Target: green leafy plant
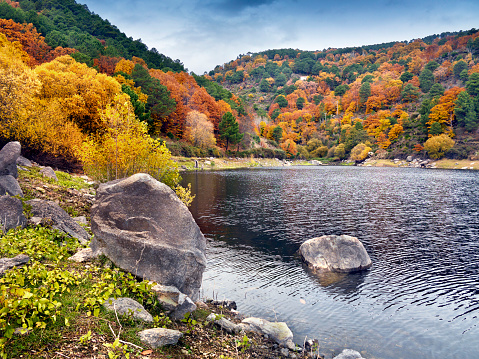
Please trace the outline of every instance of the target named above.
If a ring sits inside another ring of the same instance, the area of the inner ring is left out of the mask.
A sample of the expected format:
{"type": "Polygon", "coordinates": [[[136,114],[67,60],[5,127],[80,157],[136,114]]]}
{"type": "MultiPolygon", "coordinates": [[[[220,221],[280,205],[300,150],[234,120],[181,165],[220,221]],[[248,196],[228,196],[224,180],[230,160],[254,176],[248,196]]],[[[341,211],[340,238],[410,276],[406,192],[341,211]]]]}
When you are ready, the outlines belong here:
{"type": "Polygon", "coordinates": [[[127,359],[129,359],[130,355],[127,351],[128,349],[128,345],[120,343],[119,339],[118,338],[112,343],[104,343],[103,345],[112,350],[108,350],[108,355],[109,359],[116,359],[124,357],[127,359]]]}
{"type": "Polygon", "coordinates": [[[85,345],[87,345],[90,341],[92,338],[92,334],[90,329],[86,334],[80,337],[79,340],[80,344],[85,345]]]}
{"type": "Polygon", "coordinates": [[[241,352],[244,353],[247,349],[251,347],[251,344],[249,339],[245,334],[242,338],[242,340],[235,340],[236,346],[239,348],[241,348],[241,352]]]}
{"type": "Polygon", "coordinates": [[[203,325],[201,323],[194,319],[191,313],[186,313],[184,317],[181,321],[182,322],[186,324],[188,328],[186,332],[187,333],[189,334],[190,333],[197,327],[203,327],[203,325]]]}
{"type": "MultiPolygon", "coordinates": [[[[45,329],[49,323],[56,322],[61,305],[60,296],[81,282],[81,275],[58,268],[48,268],[37,261],[30,265],[19,269],[7,271],[4,277],[0,279],[0,356],[5,357],[5,344],[12,338],[16,328],[20,326],[25,331],[36,329],[45,329]]],[[[67,319],[65,325],[69,324],[67,319]]]]}

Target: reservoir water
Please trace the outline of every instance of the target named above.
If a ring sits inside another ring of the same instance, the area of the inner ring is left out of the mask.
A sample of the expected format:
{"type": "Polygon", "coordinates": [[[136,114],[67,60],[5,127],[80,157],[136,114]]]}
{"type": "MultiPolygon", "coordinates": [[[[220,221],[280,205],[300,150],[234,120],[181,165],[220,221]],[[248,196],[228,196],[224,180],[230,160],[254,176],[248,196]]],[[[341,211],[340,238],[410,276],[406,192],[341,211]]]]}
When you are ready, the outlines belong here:
{"type": "Polygon", "coordinates": [[[318,339],[321,353],[330,359],[344,348],[359,350],[365,358],[443,358],[479,358],[479,172],[467,171],[350,167],[315,167],[311,166],[208,172],[190,172],[183,175],[184,183],[191,183],[196,198],[190,208],[208,243],[207,255],[208,265],[204,275],[202,292],[205,297],[236,300],[239,311],[246,315],[287,322],[294,333],[294,341],[302,345],[305,337],[318,339]],[[318,277],[304,268],[297,254],[300,245],[308,239],[328,234],[347,234],[360,238],[374,263],[371,269],[361,273],[318,277]]]}

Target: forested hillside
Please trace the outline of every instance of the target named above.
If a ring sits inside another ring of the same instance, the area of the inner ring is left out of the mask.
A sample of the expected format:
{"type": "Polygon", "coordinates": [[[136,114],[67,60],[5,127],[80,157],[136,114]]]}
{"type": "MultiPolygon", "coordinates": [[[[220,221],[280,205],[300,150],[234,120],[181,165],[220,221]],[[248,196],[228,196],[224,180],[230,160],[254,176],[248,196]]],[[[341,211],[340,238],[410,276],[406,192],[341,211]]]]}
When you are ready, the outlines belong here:
{"type": "Polygon", "coordinates": [[[139,169],[133,162],[166,144],[174,154],[192,156],[219,156],[234,150],[240,156],[248,156],[363,160],[372,153],[383,158],[402,158],[415,154],[437,158],[444,157],[461,159],[478,156],[479,90],[479,33],[474,29],[464,32],[434,35],[421,39],[351,48],[310,51],[284,49],[244,55],[201,76],[186,72],[180,60],[173,60],[137,40],[128,37],[113,25],[72,0],[2,0],[0,4],[0,50],[2,74],[0,81],[1,141],[19,140],[25,148],[65,159],[91,169],[98,163],[111,175],[113,163],[129,168],[125,173],[139,169]],[[107,154],[110,143],[115,143],[114,157],[107,154]]]}
{"type": "Polygon", "coordinates": [[[77,53],[73,57],[78,61],[93,66],[94,62],[98,67],[108,66],[114,60],[111,58],[122,57],[130,60],[133,56],[142,58],[151,68],[179,71],[185,71],[182,63],[178,60],[173,60],[154,49],[150,49],[140,40],[134,40],[123,33],[115,26],[104,20],[99,16],[90,12],[87,6],[78,4],[73,0],[22,0],[18,2],[8,0],[0,2],[0,18],[13,20],[18,23],[31,23],[44,38],[47,44],[54,49],[58,47],[76,49],[77,53]]]}
{"type": "Polygon", "coordinates": [[[418,153],[436,158],[445,156],[458,159],[478,155],[479,95],[479,32],[473,29],[469,31],[429,36],[423,39],[359,47],[318,51],[303,51],[290,49],[270,50],[254,54],[241,55],[235,60],[216,68],[204,77],[225,86],[248,104],[247,109],[255,114],[257,129],[262,145],[279,144],[289,157],[328,158],[362,160],[371,151],[382,157],[403,157],[418,153]]]}
{"type": "Polygon", "coordinates": [[[165,144],[176,154],[193,155],[220,155],[220,147],[233,138],[239,141],[243,136],[237,131],[232,136],[226,136],[219,130],[222,117],[228,113],[243,124],[242,128],[253,132],[253,126],[239,99],[217,83],[187,73],[179,60],[174,61],[153,49],[149,50],[140,40],[133,41],[108,22],[73,1],[16,1],[0,1],[0,135],[3,142],[17,139],[29,153],[43,153],[68,162],[80,164],[88,171],[100,170],[94,175],[103,180],[141,170],[148,170],[140,166],[153,167],[167,155],[165,144]]]}

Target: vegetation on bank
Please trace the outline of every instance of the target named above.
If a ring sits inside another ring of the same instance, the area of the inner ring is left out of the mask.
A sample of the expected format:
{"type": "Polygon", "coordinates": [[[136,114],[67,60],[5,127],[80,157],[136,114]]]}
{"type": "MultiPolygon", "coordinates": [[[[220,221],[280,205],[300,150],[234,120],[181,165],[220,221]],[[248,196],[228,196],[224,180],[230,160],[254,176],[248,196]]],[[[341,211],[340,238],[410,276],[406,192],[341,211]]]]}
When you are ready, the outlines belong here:
{"type": "MultiPolygon", "coordinates": [[[[29,225],[24,229],[12,230],[0,237],[0,257],[13,257],[19,254],[27,254],[31,261],[21,268],[10,269],[0,280],[0,358],[56,358],[60,357],[79,358],[89,357],[108,358],[200,358],[209,357],[224,358],[277,357],[272,343],[255,334],[229,334],[205,319],[212,312],[238,322],[234,314],[225,308],[205,304],[179,322],[171,321],[150,289],[153,283],[140,280],[116,267],[105,256],[88,263],[79,263],[68,260],[81,246],[77,240],[44,225],[29,225]],[[154,323],[146,323],[127,316],[119,316],[102,308],[102,304],[108,297],[130,297],[142,304],[154,317],[154,323]],[[163,327],[181,331],[184,335],[177,345],[153,350],[142,344],[137,335],[139,331],[155,327],[163,327]]],[[[37,167],[19,172],[19,182],[26,199],[41,198],[58,201],[62,207],[73,215],[81,214],[89,218],[90,196],[94,192],[93,183],[85,179],[57,171],[58,182],[42,177],[37,167]]],[[[28,215],[27,205],[24,212],[28,215]]]]}

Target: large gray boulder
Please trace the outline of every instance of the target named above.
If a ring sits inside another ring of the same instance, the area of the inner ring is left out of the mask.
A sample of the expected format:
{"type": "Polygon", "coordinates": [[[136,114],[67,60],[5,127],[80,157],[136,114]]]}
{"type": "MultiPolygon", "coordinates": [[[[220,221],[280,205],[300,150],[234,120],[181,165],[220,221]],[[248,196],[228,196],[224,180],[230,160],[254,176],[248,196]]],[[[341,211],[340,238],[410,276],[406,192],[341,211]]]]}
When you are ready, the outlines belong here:
{"type": "Polygon", "coordinates": [[[0,175],[11,175],[16,178],[18,177],[17,165],[16,162],[21,152],[21,146],[19,142],[15,141],[14,142],[10,142],[5,145],[0,151],[0,175]]]}
{"type": "Polygon", "coordinates": [[[6,195],[15,196],[19,195],[19,196],[23,197],[23,193],[21,188],[17,180],[11,175],[3,175],[5,176],[0,176],[0,195],[6,195]]]}
{"type": "Polygon", "coordinates": [[[91,211],[92,230],[95,236],[91,244],[94,253],[101,252],[109,258],[118,266],[137,276],[168,286],[174,286],[194,300],[198,300],[203,272],[206,266],[205,248],[206,242],[204,237],[187,208],[170,188],[146,174],[136,174],[128,178],[114,181],[102,185],[98,188],[96,201],[91,211]]]}
{"type": "Polygon", "coordinates": [[[21,200],[17,198],[6,195],[0,197],[0,224],[4,233],[8,232],[8,230],[13,229],[19,226],[24,227],[26,223],[26,219],[23,213],[23,206],[21,200]]]}
{"type": "Polygon", "coordinates": [[[81,244],[86,244],[90,237],[86,230],[76,223],[56,202],[36,199],[25,202],[32,207],[30,210],[32,217],[38,217],[44,219],[49,218],[53,223],[52,227],[69,235],[74,238],[77,238],[81,244]]]}
{"type": "Polygon", "coordinates": [[[313,269],[324,270],[338,272],[351,272],[363,270],[369,268],[372,264],[371,260],[362,243],[356,238],[351,236],[345,235],[338,236],[334,235],[329,235],[311,239],[302,244],[299,250],[304,261],[313,269]]]}

